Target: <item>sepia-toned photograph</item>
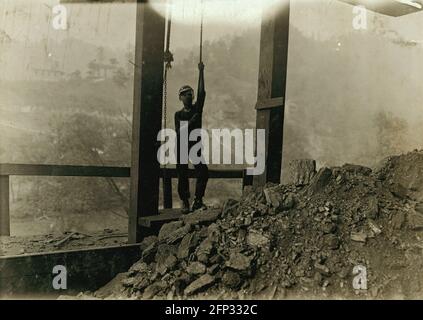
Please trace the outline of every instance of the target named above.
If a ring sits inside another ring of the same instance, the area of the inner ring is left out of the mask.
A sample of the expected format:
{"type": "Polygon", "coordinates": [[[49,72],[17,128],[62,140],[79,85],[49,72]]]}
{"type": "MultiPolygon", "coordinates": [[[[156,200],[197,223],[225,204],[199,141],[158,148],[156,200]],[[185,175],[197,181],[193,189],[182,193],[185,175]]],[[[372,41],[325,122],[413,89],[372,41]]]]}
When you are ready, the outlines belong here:
{"type": "Polygon", "coordinates": [[[0,300],[163,300],[162,316],[247,315],[263,316],[259,301],[316,300],[423,300],[423,28],[423,1],[381,0],[0,0],[0,300]],[[202,300],[211,301],[207,310],[179,308],[168,301],[190,302],[202,300]]]}

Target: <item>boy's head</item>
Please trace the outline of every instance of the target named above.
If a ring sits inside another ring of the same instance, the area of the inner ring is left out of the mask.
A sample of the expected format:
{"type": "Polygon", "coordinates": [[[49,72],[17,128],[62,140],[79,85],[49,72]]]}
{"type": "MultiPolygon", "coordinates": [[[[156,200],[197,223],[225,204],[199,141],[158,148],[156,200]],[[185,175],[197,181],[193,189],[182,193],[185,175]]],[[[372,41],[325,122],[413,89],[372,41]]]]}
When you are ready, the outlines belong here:
{"type": "Polygon", "coordinates": [[[186,106],[191,106],[194,98],[194,92],[193,88],[187,85],[185,85],[179,89],[179,100],[186,106]]]}

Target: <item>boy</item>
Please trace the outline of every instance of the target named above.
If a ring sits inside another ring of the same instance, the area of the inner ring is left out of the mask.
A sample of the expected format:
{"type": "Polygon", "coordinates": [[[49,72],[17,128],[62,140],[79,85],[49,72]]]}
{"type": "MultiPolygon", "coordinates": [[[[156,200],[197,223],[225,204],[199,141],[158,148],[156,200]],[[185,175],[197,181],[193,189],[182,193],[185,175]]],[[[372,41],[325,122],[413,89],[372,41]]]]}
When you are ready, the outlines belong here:
{"type": "MultiPolygon", "coordinates": [[[[194,94],[194,90],[188,85],[183,86],[179,91],[179,99],[183,104],[183,108],[175,113],[175,127],[177,134],[177,162],[178,184],[178,192],[179,196],[182,201],[182,213],[187,213],[191,211],[189,201],[190,197],[188,173],[188,164],[182,164],[180,160],[180,137],[181,121],[185,121],[188,122],[188,137],[192,130],[202,128],[202,113],[206,95],[204,83],[204,65],[201,61],[198,66],[199,70],[199,75],[197,100],[193,105],[194,94]]],[[[194,211],[199,209],[206,208],[203,201],[208,179],[208,166],[202,162],[194,166],[196,174],[196,185],[195,198],[191,209],[194,211]]],[[[188,141],[188,153],[192,146],[199,142],[197,141],[188,141]]]]}

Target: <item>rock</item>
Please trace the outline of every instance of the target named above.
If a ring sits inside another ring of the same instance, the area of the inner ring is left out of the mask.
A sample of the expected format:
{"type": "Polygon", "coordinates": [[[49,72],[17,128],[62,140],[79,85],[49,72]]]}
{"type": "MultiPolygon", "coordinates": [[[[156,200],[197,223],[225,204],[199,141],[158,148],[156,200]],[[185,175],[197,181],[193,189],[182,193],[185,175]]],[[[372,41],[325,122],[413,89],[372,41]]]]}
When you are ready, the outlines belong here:
{"type": "Polygon", "coordinates": [[[215,250],[214,244],[214,240],[211,238],[207,238],[201,242],[197,249],[197,250],[196,254],[199,261],[203,263],[207,264],[209,258],[211,254],[213,254],[215,250]]]}
{"type": "Polygon", "coordinates": [[[214,276],[208,274],[204,274],[199,278],[186,287],[184,291],[184,294],[188,296],[198,292],[203,289],[204,289],[213,284],[216,280],[214,276]]]}
{"type": "Polygon", "coordinates": [[[125,287],[133,287],[137,281],[137,278],[135,277],[130,277],[123,279],[122,284],[125,287]]]}
{"type": "Polygon", "coordinates": [[[142,260],[147,263],[150,263],[154,261],[154,258],[157,251],[158,246],[158,242],[157,241],[152,243],[142,252],[142,260]]]}
{"type": "Polygon", "coordinates": [[[342,169],[350,174],[357,175],[361,175],[368,176],[372,173],[372,169],[370,168],[359,165],[350,164],[346,164],[342,166],[342,169]]]}
{"type": "Polygon", "coordinates": [[[314,265],[315,269],[321,274],[325,276],[329,276],[330,275],[330,271],[328,267],[322,264],[320,264],[316,262],[314,265]]]}
{"type": "Polygon", "coordinates": [[[399,183],[394,183],[389,186],[389,188],[390,192],[395,196],[400,199],[406,199],[408,196],[408,189],[401,184],[399,183]]]}
{"type": "Polygon", "coordinates": [[[214,264],[208,268],[207,269],[207,273],[211,274],[212,275],[216,274],[218,272],[219,268],[219,264],[214,264]]]}
{"type": "Polygon", "coordinates": [[[407,220],[409,228],[414,231],[422,231],[423,229],[423,216],[415,212],[411,212],[413,213],[409,213],[408,216],[407,220]]]}
{"type": "Polygon", "coordinates": [[[247,239],[247,243],[251,246],[264,248],[268,248],[270,243],[270,242],[269,238],[268,238],[257,231],[253,230],[252,230],[248,232],[247,239]]]}
{"type": "Polygon", "coordinates": [[[180,259],[184,259],[188,257],[193,251],[194,249],[198,244],[199,240],[196,234],[195,232],[185,235],[180,244],[178,248],[177,257],[180,259]]]}
{"type": "Polygon", "coordinates": [[[186,225],[177,229],[168,235],[167,236],[164,240],[169,244],[173,244],[179,241],[185,237],[191,230],[191,226],[189,225],[190,224],[186,225]]]}
{"type": "Polygon", "coordinates": [[[158,238],[159,241],[161,241],[167,238],[170,234],[183,226],[183,222],[181,221],[176,221],[168,223],[167,223],[162,226],[159,233],[158,238]]]}
{"type": "Polygon", "coordinates": [[[212,258],[209,259],[209,263],[212,265],[218,264],[219,265],[222,261],[223,263],[223,259],[221,255],[217,254],[214,255],[210,257],[212,258]]]}
{"type": "Polygon", "coordinates": [[[186,288],[187,284],[191,282],[191,276],[187,274],[183,274],[177,278],[174,283],[175,289],[175,293],[179,296],[183,295],[183,290],[186,288]]]}
{"type": "Polygon", "coordinates": [[[277,208],[281,207],[283,199],[282,194],[281,194],[274,189],[276,188],[265,188],[263,191],[267,204],[272,207],[277,209],[277,208]]]}
{"type": "Polygon", "coordinates": [[[324,189],[324,188],[329,182],[332,175],[332,173],[331,169],[324,167],[325,168],[321,168],[318,172],[313,178],[307,190],[308,193],[314,193],[319,192],[324,189]]]}
{"type": "Polygon", "coordinates": [[[239,206],[239,202],[237,200],[231,199],[227,199],[229,200],[226,200],[223,206],[222,210],[222,214],[223,218],[225,216],[239,206]]]}
{"type": "Polygon", "coordinates": [[[249,226],[253,223],[253,221],[251,217],[250,216],[244,219],[244,226],[248,227],[249,226]]]}
{"type": "Polygon", "coordinates": [[[140,273],[142,273],[148,271],[148,265],[144,262],[141,260],[140,260],[133,265],[132,265],[128,272],[129,272],[130,275],[134,275],[140,273]]]}
{"type": "Polygon", "coordinates": [[[119,293],[124,291],[125,289],[123,282],[128,276],[128,273],[118,273],[112,280],[102,287],[95,292],[95,296],[98,298],[102,298],[103,299],[115,293],[119,293]]]}
{"type": "Polygon", "coordinates": [[[218,239],[221,233],[220,230],[219,226],[216,224],[214,223],[209,226],[208,225],[207,232],[207,237],[214,239],[218,239]]]}
{"type": "Polygon", "coordinates": [[[183,216],[182,218],[185,224],[190,225],[199,225],[206,224],[214,222],[219,218],[221,214],[221,210],[219,209],[209,209],[205,211],[203,211],[193,212],[193,213],[183,216]]]}
{"type": "Polygon", "coordinates": [[[382,230],[378,227],[374,221],[369,220],[368,223],[370,229],[373,233],[376,236],[382,233],[382,230]]]}
{"type": "Polygon", "coordinates": [[[287,194],[289,195],[284,196],[281,208],[280,209],[284,211],[285,210],[290,210],[294,208],[296,204],[296,198],[291,194],[287,194]]]}
{"type": "Polygon", "coordinates": [[[162,281],[158,281],[148,286],[145,290],[143,294],[143,299],[147,300],[150,299],[151,299],[155,296],[161,291],[167,287],[166,283],[162,281]]]}
{"type": "Polygon", "coordinates": [[[157,252],[155,256],[155,261],[157,262],[164,261],[168,256],[172,255],[176,255],[177,250],[175,245],[164,244],[160,244],[157,248],[157,252]]]}
{"type": "Polygon", "coordinates": [[[176,257],[174,255],[170,255],[165,258],[164,261],[161,261],[157,262],[156,267],[156,272],[157,272],[161,275],[163,275],[167,273],[169,271],[173,269],[176,265],[178,261],[176,257]]]}
{"type": "Polygon", "coordinates": [[[423,203],[421,202],[420,202],[416,204],[415,207],[415,211],[416,211],[421,214],[423,214],[423,203]]]}
{"type": "Polygon", "coordinates": [[[149,278],[144,277],[142,278],[134,284],[134,289],[138,290],[142,290],[149,286],[151,282],[149,278]]]}
{"type": "Polygon", "coordinates": [[[309,184],[316,173],[316,161],[309,159],[303,159],[299,160],[294,160],[289,163],[289,172],[291,181],[290,182],[297,186],[303,186],[309,184]]]}
{"type": "Polygon", "coordinates": [[[229,270],[225,272],[222,278],[222,281],[223,285],[233,290],[237,290],[239,287],[241,283],[241,278],[238,273],[229,270]]]}
{"type": "Polygon", "coordinates": [[[352,241],[365,243],[367,240],[367,234],[365,232],[359,231],[361,232],[351,232],[351,239],[352,241]]]}
{"type": "Polygon", "coordinates": [[[176,252],[176,250],[175,246],[164,244],[162,244],[158,246],[157,252],[155,257],[156,265],[156,272],[157,272],[162,275],[168,271],[170,269],[176,264],[177,260],[175,256],[176,252]]]}
{"type": "Polygon", "coordinates": [[[242,196],[245,197],[251,194],[253,194],[254,190],[253,186],[247,185],[245,186],[244,187],[242,191],[242,196]]]}
{"type": "MultiPolygon", "coordinates": [[[[275,296],[277,296],[278,288],[278,286],[272,285],[273,286],[268,286],[268,287],[261,290],[257,296],[257,299],[262,300],[274,300],[279,298],[275,296]]],[[[280,292],[278,295],[279,296],[280,296],[283,298],[285,294],[284,290],[283,288],[279,290],[280,292]]]]}
{"type": "Polygon", "coordinates": [[[345,181],[345,179],[343,175],[341,174],[337,175],[337,176],[335,180],[338,185],[340,185],[344,183],[345,181]]]}
{"type": "Polygon", "coordinates": [[[324,224],[323,223],[322,230],[325,234],[330,234],[335,232],[337,228],[335,223],[330,222],[328,222],[324,224]]]}
{"type": "Polygon", "coordinates": [[[379,214],[379,202],[377,198],[375,197],[373,197],[369,199],[367,212],[366,213],[368,218],[374,219],[378,218],[379,214]]]}
{"type": "Polygon", "coordinates": [[[250,268],[252,262],[254,257],[250,256],[247,256],[238,252],[231,252],[229,260],[226,262],[226,266],[229,268],[241,271],[244,271],[250,268]]]}
{"type": "Polygon", "coordinates": [[[149,237],[145,237],[140,244],[140,247],[142,253],[146,248],[147,248],[153,244],[157,243],[158,241],[158,237],[156,236],[147,236],[149,237]]]}
{"type": "Polygon", "coordinates": [[[324,244],[328,249],[335,250],[339,248],[339,241],[338,237],[334,234],[326,234],[323,239],[324,244]]]}
{"type": "Polygon", "coordinates": [[[396,212],[393,216],[391,222],[392,226],[394,230],[398,230],[402,229],[405,223],[405,214],[402,212],[396,212]]]}
{"type": "Polygon", "coordinates": [[[203,264],[199,262],[193,262],[189,264],[186,270],[189,274],[195,275],[204,274],[206,271],[206,266],[203,264]]]}

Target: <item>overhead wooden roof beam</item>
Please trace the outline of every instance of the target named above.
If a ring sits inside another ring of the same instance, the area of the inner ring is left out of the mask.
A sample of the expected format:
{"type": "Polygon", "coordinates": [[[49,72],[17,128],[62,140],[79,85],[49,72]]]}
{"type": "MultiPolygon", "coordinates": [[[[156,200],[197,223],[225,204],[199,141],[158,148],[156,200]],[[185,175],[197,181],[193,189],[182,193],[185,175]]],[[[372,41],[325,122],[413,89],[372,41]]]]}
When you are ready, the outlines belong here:
{"type": "Polygon", "coordinates": [[[352,5],[361,5],[372,11],[382,14],[394,17],[398,17],[422,11],[423,5],[423,1],[421,0],[366,0],[338,0],[352,5]]]}
{"type": "MultiPolygon", "coordinates": [[[[353,5],[363,5],[368,9],[375,12],[386,15],[396,17],[402,16],[422,11],[423,7],[423,0],[339,0],[339,1],[353,5]]],[[[60,0],[61,3],[126,3],[130,3],[139,2],[144,3],[149,0],[60,0]]]]}

